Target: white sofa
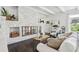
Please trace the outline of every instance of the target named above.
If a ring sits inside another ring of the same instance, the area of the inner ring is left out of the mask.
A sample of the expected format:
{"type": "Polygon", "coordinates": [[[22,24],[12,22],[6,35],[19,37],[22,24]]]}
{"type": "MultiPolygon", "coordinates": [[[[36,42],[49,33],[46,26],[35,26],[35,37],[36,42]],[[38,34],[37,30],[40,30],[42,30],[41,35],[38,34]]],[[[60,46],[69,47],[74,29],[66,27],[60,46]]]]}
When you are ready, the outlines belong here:
{"type": "Polygon", "coordinates": [[[61,45],[58,50],[55,49],[48,46],[46,45],[48,44],[39,43],[37,46],[37,50],[40,52],[75,52],[77,49],[77,34],[76,33],[72,33],[67,39],[65,39],[61,45]]]}

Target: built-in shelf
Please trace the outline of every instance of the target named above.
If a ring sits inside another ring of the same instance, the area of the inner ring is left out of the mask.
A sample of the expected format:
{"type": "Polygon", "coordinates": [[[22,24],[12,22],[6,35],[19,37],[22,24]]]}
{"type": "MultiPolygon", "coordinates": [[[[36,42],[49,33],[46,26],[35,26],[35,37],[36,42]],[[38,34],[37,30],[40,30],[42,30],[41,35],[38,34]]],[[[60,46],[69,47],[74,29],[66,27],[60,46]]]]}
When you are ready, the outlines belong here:
{"type": "Polygon", "coordinates": [[[10,38],[14,38],[19,36],[20,35],[20,31],[19,27],[10,27],[10,33],[9,34],[10,38]]]}

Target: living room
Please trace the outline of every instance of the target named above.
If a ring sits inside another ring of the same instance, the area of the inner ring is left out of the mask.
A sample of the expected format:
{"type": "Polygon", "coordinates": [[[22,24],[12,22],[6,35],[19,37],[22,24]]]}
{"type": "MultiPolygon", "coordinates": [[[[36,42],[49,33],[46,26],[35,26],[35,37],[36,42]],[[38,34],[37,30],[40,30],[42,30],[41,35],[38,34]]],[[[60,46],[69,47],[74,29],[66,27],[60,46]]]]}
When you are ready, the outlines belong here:
{"type": "Polygon", "coordinates": [[[79,7],[73,6],[74,7],[69,6],[71,7],[61,6],[0,6],[0,12],[1,10],[0,17],[0,25],[1,29],[0,30],[1,34],[0,35],[2,39],[0,45],[1,43],[2,47],[0,47],[1,51],[12,52],[75,52],[79,51],[78,48],[78,32],[77,34],[78,30],[78,24],[74,26],[71,27],[71,25],[74,25],[74,23],[78,23],[79,13],[79,7]],[[76,37],[77,38],[72,38],[72,37],[76,37]],[[54,45],[53,47],[50,45],[54,45]],[[53,44],[50,44],[51,43],[53,44]]]}

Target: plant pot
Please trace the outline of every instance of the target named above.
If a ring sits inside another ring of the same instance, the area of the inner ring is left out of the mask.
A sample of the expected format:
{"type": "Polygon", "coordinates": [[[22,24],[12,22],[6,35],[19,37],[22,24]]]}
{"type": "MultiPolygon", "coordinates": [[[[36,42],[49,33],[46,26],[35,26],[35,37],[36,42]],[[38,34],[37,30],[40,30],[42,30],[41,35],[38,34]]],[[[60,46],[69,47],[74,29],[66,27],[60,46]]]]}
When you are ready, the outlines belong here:
{"type": "Polygon", "coordinates": [[[11,16],[6,16],[6,20],[11,20],[11,16]]]}

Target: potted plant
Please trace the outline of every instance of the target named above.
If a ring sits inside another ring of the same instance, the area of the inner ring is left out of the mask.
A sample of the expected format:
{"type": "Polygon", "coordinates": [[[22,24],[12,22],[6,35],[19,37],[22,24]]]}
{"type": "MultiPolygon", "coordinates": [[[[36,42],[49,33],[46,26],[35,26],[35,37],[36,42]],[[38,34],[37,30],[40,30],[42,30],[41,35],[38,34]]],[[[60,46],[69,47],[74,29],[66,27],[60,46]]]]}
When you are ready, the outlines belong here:
{"type": "Polygon", "coordinates": [[[1,14],[1,16],[6,16],[6,20],[10,20],[15,19],[15,16],[10,14],[4,7],[2,7],[1,14]]]}

